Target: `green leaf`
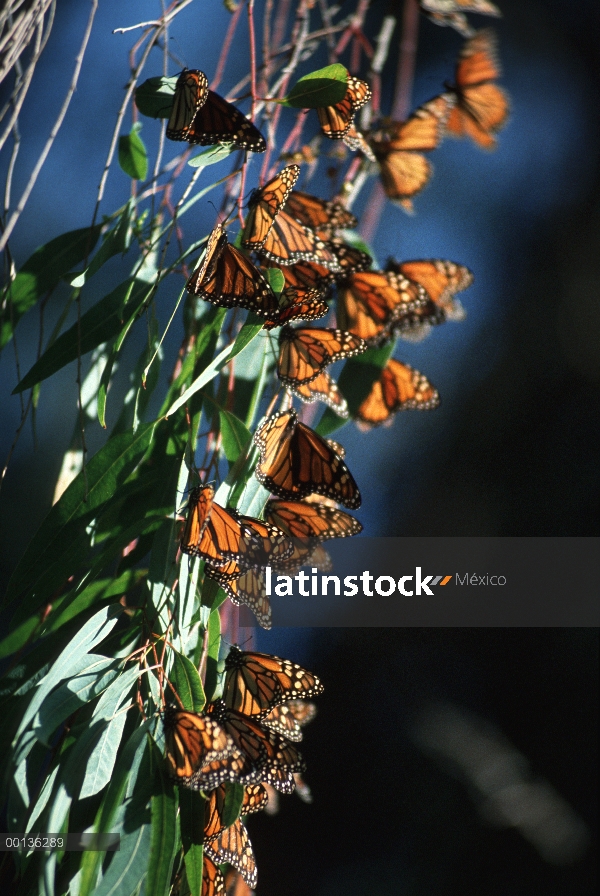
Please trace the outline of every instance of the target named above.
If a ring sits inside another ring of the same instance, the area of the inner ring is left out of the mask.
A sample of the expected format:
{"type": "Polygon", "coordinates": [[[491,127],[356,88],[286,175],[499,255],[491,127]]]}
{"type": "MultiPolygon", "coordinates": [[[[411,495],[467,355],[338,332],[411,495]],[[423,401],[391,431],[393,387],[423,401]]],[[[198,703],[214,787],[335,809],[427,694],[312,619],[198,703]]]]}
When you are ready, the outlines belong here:
{"type": "Polygon", "coordinates": [[[220,615],[217,608],[210,613],[208,620],[207,633],[207,657],[205,683],[206,693],[210,701],[216,699],[216,693],[218,678],[218,665],[221,640],[221,626],[220,615]]]}
{"type": "MultiPolygon", "coordinates": [[[[341,392],[347,400],[350,416],[355,416],[360,405],[368,395],[373,384],[380,374],[392,353],[395,344],[391,343],[379,348],[371,348],[359,356],[354,357],[347,360],[338,379],[338,384],[341,392]]],[[[322,436],[326,436],[340,427],[348,421],[337,416],[332,410],[327,408],[315,430],[322,436]]]]}
{"type": "Polygon", "coordinates": [[[169,118],[172,107],[177,77],[153,77],[145,81],[135,89],[135,103],[138,109],[143,115],[153,118],[169,118]]]}
{"type": "Polygon", "coordinates": [[[277,294],[281,293],[285,286],[285,280],[284,275],[279,268],[268,268],[263,272],[267,280],[273,291],[277,294]]]}
{"type": "Polygon", "coordinates": [[[220,144],[209,148],[200,153],[188,161],[189,166],[195,168],[204,168],[219,162],[228,157],[232,152],[237,150],[231,144],[227,145],[220,144]]]}
{"type": "MultiPolygon", "coordinates": [[[[185,709],[196,712],[201,712],[205,705],[206,699],[201,680],[196,667],[189,658],[173,650],[173,667],[169,679],[173,684],[182,702],[185,709]]],[[[169,689],[168,697],[173,696],[169,689]]]]}
{"type": "Polygon", "coordinates": [[[25,262],[6,291],[7,297],[6,307],[11,309],[1,318],[0,339],[0,350],[12,338],[13,330],[21,316],[48,292],[54,289],[62,278],[92,252],[100,235],[102,225],[97,225],[93,228],[85,228],[64,233],[36,250],[32,256],[25,262]]]}
{"type": "Polygon", "coordinates": [[[222,823],[227,827],[233,825],[240,815],[244,796],[244,786],[241,784],[230,782],[226,784],[226,793],[221,818],[222,823]]]}
{"type": "Polygon", "coordinates": [[[187,879],[192,894],[200,894],[202,883],[203,857],[203,835],[205,808],[205,799],[199,792],[181,788],[179,792],[179,801],[181,817],[180,822],[182,842],[187,879]]]}
{"type": "Polygon", "coordinates": [[[241,420],[233,414],[224,410],[220,410],[220,428],[222,439],[223,450],[229,463],[233,465],[240,455],[245,454],[252,440],[252,434],[241,420]]]}
{"type": "Polygon", "coordinates": [[[249,313],[246,321],[233,344],[228,346],[219,353],[192,384],[171,406],[164,416],[168,417],[188,402],[191,397],[216,376],[221,369],[250,343],[260,331],[265,323],[257,314],[249,313]]]}
{"type": "Polygon", "coordinates": [[[140,309],[154,287],[139,281],[128,279],[101,300],[81,317],[79,324],[75,324],[58,338],[44,353],[15,388],[13,394],[21,392],[44,380],[78,357],[83,355],[117,335],[121,329],[125,320],[140,309]]]}
{"type": "Polygon", "coordinates": [[[119,851],[112,853],[112,858],[109,866],[100,883],[93,891],[93,896],[132,896],[139,893],[139,888],[146,878],[151,849],[152,837],[150,824],[144,824],[121,838],[119,851]]]}
{"type": "Polygon", "coordinates": [[[133,126],[129,134],[120,136],[118,144],[118,158],[120,166],[125,173],[134,180],[145,180],[148,169],[148,157],[145,145],[139,135],[142,126],[140,122],[136,122],[133,126]]]}
{"type": "Polygon", "coordinates": [[[157,764],[157,773],[155,777],[155,791],[151,800],[151,823],[152,829],[150,855],[144,896],[168,896],[170,888],[171,875],[177,842],[177,799],[175,789],[163,772],[163,758],[153,742],[151,746],[153,757],[157,764]]]}
{"type": "Polygon", "coordinates": [[[80,288],[112,257],[119,253],[124,254],[129,247],[131,216],[132,205],[130,200],[124,208],[115,225],[104,235],[102,244],[85,271],[75,275],[65,277],[73,287],[80,288]]]}
{"type": "Polygon", "coordinates": [[[334,105],[344,99],[347,89],[348,70],[338,62],[324,68],[310,73],[300,78],[284,99],[280,101],[286,105],[296,108],[315,108],[334,105]]]}
{"type": "Polygon", "coordinates": [[[73,481],[50,511],[27,548],[11,577],[4,602],[8,604],[21,594],[21,599],[19,623],[46,600],[50,600],[52,594],[36,591],[36,583],[45,575],[47,588],[54,584],[55,589],[73,573],[70,556],[70,539],[82,530],[85,535],[85,523],[92,518],[96,509],[116,495],[120,487],[141,460],[152,440],[156,424],[151,423],[137,429],[136,433],[123,433],[110,438],[106,444],[87,464],[85,478],[82,471],[73,481]]]}

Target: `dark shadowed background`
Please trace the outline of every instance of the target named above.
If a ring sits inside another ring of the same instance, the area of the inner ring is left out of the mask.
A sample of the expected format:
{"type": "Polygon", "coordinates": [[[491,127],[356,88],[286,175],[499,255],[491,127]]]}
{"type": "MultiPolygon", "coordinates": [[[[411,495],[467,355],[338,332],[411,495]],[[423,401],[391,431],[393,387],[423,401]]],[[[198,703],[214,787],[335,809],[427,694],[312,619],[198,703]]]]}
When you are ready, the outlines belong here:
{"type": "MultiPolygon", "coordinates": [[[[414,218],[388,205],[373,244],[377,260],[440,257],[467,264],[476,281],[463,298],[467,319],[438,328],[423,344],[399,343],[394,355],[423,371],[441,392],[442,405],[435,412],[399,414],[392,427],[361,434],[351,424],[338,433],[364,496],[359,516],[368,535],[590,536],[599,534],[600,352],[600,184],[598,174],[600,138],[600,10],[595,0],[498,1],[505,17],[498,22],[473,16],[474,25],[494,25],[513,111],[496,153],[486,154],[463,142],[446,141],[433,156],[435,179],[415,203],[414,218]]],[[[259,647],[307,663],[326,684],[316,721],[307,729],[304,752],[315,803],[307,807],[294,796],[283,798],[278,818],[255,817],[248,823],[259,866],[259,896],[362,896],[366,894],[532,894],[584,896],[595,892],[597,632],[582,630],[299,630],[259,633],[259,647]],[[498,792],[521,811],[500,822],[478,773],[518,751],[520,778],[499,779],[498,792]],[[449,718],[459,719],[453,756],[424,745],[424,730],[449,734],[449,718]],[[527,811],[541,792],[549,797],[528,827],[527,811]],[[561,833],[571,830],[571,852],[560,852],[561,833]],[[538,824],[539,838],[523,836],[538,824]],[[489,763],[476,764],[487,749],[489,763]]],[[[152,17],[151,5],[139,0],[125,4],[101,4],[76,98],[10,245],[18,266],[53,235],[88,224],[127,74],[131,35],[112,35],[112,29],[152,17]]],[[[23,433],[3,487],[0,504],[0,574],[3,584],[48,507],[75,422],[75,372],[73,366],[44,384],[35,423],[23,433]]],[[[88,13],[87,5],[63,0],[22,117],[22,145],[13,193],[18,197],[62,101],[88,13]]],[[[213,74],[229,14],[215,0],[190,5],[172,31],[185,64],[213,74]]],[[[451,76],[461,36],[421,20],[413,106],[431,98],[451,76]]],[[[8,346],[0,363],[2,399],[1,457],[8,453],[20,416],[14,351],[8,346]]],[[[30,368],[37,348],[38,322],[32,312],[17,328],[20,374],[30,368]]],[[[214,224],[214,210],[206,201],[184,225],[188,241],[205,234],[214,224]]],[[[110,212],[127,199],[128,178],[116,168],[109,178],[104,211],[110,212]]],[[[129,266],[117,259],[98,276],[96,301],[129,266]]],[[[246,72],[246,43],[226,71],[223,94],[246,72]]],[[[117,380],[108,406],[113,422],[127,384],[117,380]]],[[[367,33],[373,38],[386,4],[379,1],[367,19],[367,33]]],[[[159,314],[164,325],[172,310],[174,294],[159,293],[159,314]]],[[[146,335],[140,327],[126,349],[129,360],[139,354],[146,335]]],[[[144,119],[143,139],[152,146],[162,124],[144,119]]],[[[92,452],[103,442],[102,430],[92,423],[87,441],[92,452]]],[[[57,295],[48,309],[48,334],[64,299],[57,295]]],[[[328,183],[317,176],[308,189],[327,195],[328,183]]],[[[175,325],[165,350],[174,352],[181,336],[175,325]]],[[[395,61],[390,61],[383,78],[393,84],[395,61]]],[[[259,164],[250,165],[249,186],[254,186],[259,164]]],[[[359,217],[369,191],[355,208],[359,217]]]]}

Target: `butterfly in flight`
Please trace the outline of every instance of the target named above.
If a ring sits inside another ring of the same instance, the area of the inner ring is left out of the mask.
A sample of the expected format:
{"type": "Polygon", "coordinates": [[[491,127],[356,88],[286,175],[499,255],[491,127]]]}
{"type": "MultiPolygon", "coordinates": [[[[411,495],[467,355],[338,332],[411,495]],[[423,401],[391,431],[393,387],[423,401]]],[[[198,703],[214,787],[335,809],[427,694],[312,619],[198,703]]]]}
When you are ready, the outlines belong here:
{"type": "Polygon", "coordinates": [[[365,271],[354,274],[345,280],[338,291],[337,317],[341,328],[361,337],[370,345],[380,345],[391,339],[392,326],[405,326],[414,314],[428,302],[428,296],[423,287],[394,272],[365,271]]]}
{"type": "Polygon", "coordinates": [[[268,654],[245,651],[233,644],[225,661],[225,680],[223,693],[226,706],[247,716],[265,717],[275,707],[290,700],[318,695],[323,692],[323,687],[317,676],[292,661],[268,654]]]}
{"type": "Polygon", "coordinates": [[[483,14],[498,17],[502,15],[500,10],[488,0],[418,0],[421,9],[429,19],[439,25],[452,27],[465,37],[471,37],[475,32],[468,23],[465,12],[483,14]]]}
{"type": "Polygon", "coordinates": [[[278,300],[261,271],[243,254],[228,242],[227,236],[221,224],[217,224],[209,236],[204,256],[200,266],[187,281],[186,288],[189,292],[211,302],[216,306],[229,308],[234,307],[245,308],[263,317],[271,317],[278,310],[278,300]]]}
{"type": "Polygon", "coordinates": [[[500,67],[497,56],[496,39],[493,31],[488,29],[479,32],[465,43],[460,53],[455,73],[455,82],[451,89],[456,98],[456,103],[451,111],[446,123],[447,133],[456,138],[470,137],[480,148],[490,150],[496,147],[496,133],[506,125],[509,112],[509,102],[507,94],[493,82],[500,74],[500,67]]]}
{"type": "Polygon", "coordinates": [[[346,94],[340,102],[330,106],[317,107],[317,112],[321,129],[324,135],[332,139],[342,139],[352,126],[356,111],[364,105],[371,98],[371,89],[366,82],[356,77],[348,75],[346,94]]]}
{"type": "Polygon", "coordinates": [[[234,749],[233,741],[216,722],[205,715],[183,710],[168,704],[163,714],[166,745],[166,757],[171,779],[183,785],[196,789],[199,774],[205,766],[228,758],[234,749]]]}
{"type": "Polygon", "coordinates": [[[433,169],[429,160],[422,153],[436,149],[441,142],[445,131],[446,122],[456,101],[453,94],[447,93],[438,96],[419,107],[404,123],[395,122],[373,133],[370,139],[371,146],[379,164],[382,184],[388,198],[397,203],[409,213],[413,211],[412,198],[423,189],[430,179],[433,169]]]}
{"type": "Polygon", "coordinates": [[[248,119],[234,106],[219,95],[208,89],[208,80],[202,71],[184,69],[177,80],[172,110],[167,127],[167,137],[174,140],[184,140],[192,144],[202,145],[231,144],[238,148],[256,152],[265,152],[266,144],[263,136],[253,123],[248,119]]]}
{"type": "Polygon", "coordinates": [[[424,376],[409,366],[394,359],[390,358],[372,387],[368,395],[360,405],[355,418],[364,426],[360,428],[369,428],[383,424],[390,424],[393,416],[398,410],[413,409],[427,410],[437,407],[439,403],[439,394],[424,376]]]}
{"type": "Polygon", "coordinates": [[[312,493],[323,494],[351,509],[360,507],[361,497],[355,481],[345,463],[324,439],[306,425],[299,422],[294,409],[267,417],[259,426],[253,438],[259,450],[260,459],[255,472],[259,481],[274,494],[286,500],[300,499],[312,493]]]}

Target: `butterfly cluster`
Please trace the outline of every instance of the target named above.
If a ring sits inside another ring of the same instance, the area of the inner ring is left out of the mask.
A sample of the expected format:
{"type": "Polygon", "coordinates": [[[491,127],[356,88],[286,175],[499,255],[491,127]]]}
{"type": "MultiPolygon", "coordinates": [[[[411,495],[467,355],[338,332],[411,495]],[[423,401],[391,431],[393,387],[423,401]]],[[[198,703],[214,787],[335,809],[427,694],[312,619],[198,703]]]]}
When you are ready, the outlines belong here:
{"type": "Polygon", "coordinates": [[[268,654],[244,651],[233,645],[225,659],[225,672],[222,699],[214,700],[201,714],[168,706],[163,713],[168,774],[171,780],[185,788],[204,793],[203,862],[202,894],[215,896],[225,892],[225,880],[220,865],[229,864],[249,888],[256,886],[256,864],[249,837],[242,817],[266,808],[275,792],[292,793],[298,784],[306,800],[307,788],[300,776],[306,767],[296,745],[302,738],[302,727],[314,718],[316,708],[307,699],[323,692],[323,686],[316,676],[296,663],[268,654]]]}

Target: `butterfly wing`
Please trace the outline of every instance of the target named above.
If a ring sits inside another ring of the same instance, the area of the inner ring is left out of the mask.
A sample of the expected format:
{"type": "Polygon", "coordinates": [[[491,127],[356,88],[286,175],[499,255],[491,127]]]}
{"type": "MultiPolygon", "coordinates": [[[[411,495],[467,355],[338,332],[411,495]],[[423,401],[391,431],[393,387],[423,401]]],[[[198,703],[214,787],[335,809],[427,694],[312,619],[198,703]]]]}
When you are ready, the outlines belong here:
{"type": "Polygon", "coordinates": [[[186,140],[192,126],[194,118],[198,111],[206,101],[208,97],[208,79],[202,71],[184,69],[177,80],[171,113],[168,121],[166,134],[169,139],[176,140],[186,140]]]}
{"type": "Polygon", "coordinates": [[[233,741],[217,723],[205,715],[178,709],[169,705],[165,710],[163,717],[166,745],[166,755],[170,778],[186,786],[194,786],[197,773],[204,766],[212,762],[226,759],[233,749],[233,741]]]}
{"type": "Polygon", "coordinates": [[[280,351],[278,365],[278,376],[286,386],[294,387],[314,380],[327,366],[342,358],[347,358],[365,351],[368,345],[361,338],[341,329],[315,328],[299,328],[283,327],[279,335],[280,351]]]}
{"type": "Polygon", "coordinates": [[[228,559],[239,557],[242,532],[239,522],[232,514],[213,501],[206,519],[203,518],[204,489],[209,487],[201,487],[192,490],[188,507],[188,516],[181,543],[182,552],[195,556],[199,556],[212,563],[223,563],[228,559]]]}
{"type": "Polygon", "coordinates": [[[254,152],[263,152],[267,149],[265,139],[255,125],[234,106],[219,95],[208,89],[206,100],[197,111],[185,137],[189,143],[201,145],[230,144],[240,149],[244,149],[254,152]]]}
{"type": "Polygon", "coordinates": [[[264,329],[271,329],[293,321],[310,321],[322,318],[328,314],[330,308],[322,299],[318,289],[298,290],[293,287],[286,287],[279,297],[279,306],[277,314],[272,316],[265,322],[264,329]]]}
{"type": "Polygon", "coordinates": [[[467,288],[473,283],[473,274],[467,267],[448,260],[434,259],[430,260],[417,260],[398,263],[388,263],[388,268],[402,274],[409,279],[422,285],[433,302],[445,311],[448,316],[456,315],[456,304],[454,300],[455,294],[467,288]]]}
{"type": "Polygon", "coordinates": [[[322,200],[316,197],[301,191],[292,190],[286,202],[286,211],[298,222],[316,231],[322,239],[329,239],[337,229],[354,229],[358,223],[357,219],[338,202],[322,200]]]}
{"type": "Polygon", "coordinates": [[[338,292],[338,322],[342,328],[361,337],[370,345],[378,345],[388,340],[390,336],[390,329],[395,322],[406,319],[410,314],[423,306],[427,300],[427,296],[423,288],[404,277],[388,272],[380,272],[362,271],[354,274],[346,280],[338,292]]]}
{"type": "Polygon", "coordinates": [[[310,381],[302,384],[288,385],[287,388],[306,403],[313,403],[316,401],[322,401],[326,404],[339,416],[343,418],[347,417],[349,413],[347,402],[340,391],[336,383],[326,371],[323,371],[310,381]]]}
{"type": "Polygon", "coordinates": [[[358,520],[341,510],[321,503],[313,503],[289,501],[280,501],[272,499],[267,502],[264,512],[265,518],[291,537],[298,539],[310,539],[314,538],[320,541],[340,537],[349,537],[360,533],[362,526],[358,520]]]}
{"type": "Polygon", "coordinates": [[[290,165],[284,169],[252,197],[250,201],[249,210],[244,229],[244,236],[242,242],[245,248],[252,249],[258,249],[262,247],[276,218],[286,201],[300,174],[300,169],[298,165],[290,165]]]}
{"type": "Polygon", "coordinates": [[[412,408],[426,410],[436,407],[439,403],[439,396],[437,391],[422,374],[408,366],[392,358],[388,361],[379,378],[375,381],[369,394],[359,407],[356,418],[368,428],[390,422],[393,415],[398,411],[412,408]]]}
{"type": "Polygon", "coordinates": [[[204,843],[204,849],[209,859],[216,864],[228,863],[238,870],[247,884],[253,889],[256,885],[257,876],[256,869],[256,864],[251,844],[245,827],[239,817],[234,824],[226,828],[209,844],[204,843]]]}
{"type": "Polygon", "coordinates": [[[218,865],[218,859],[214,854],[212,859],[205,850],[203,856],[203,866],[201,896],[225,896],[225,883],[223,875],[218,865]]]}
{"type": "Polygon", "coordinates": [[[360,79],[352,76],[348,76],[346,94],[340,102],[331,106],[318,107],[317,112],[322,132],[331,139],[341,139],[348,131],[352,124],[355,112],[367,102],[371,95],[370,85],[360,79]]]}
{"type": "Polygon", "coordinates": [[[308,697],[322,693],[323,687],[317,676],[292,661],[262,653],[243,651],[233,644],[225,661],[225,674],[224,697],[227,707],[248,716],[264,717],[276,706],[289,700],[308,697]]]}

